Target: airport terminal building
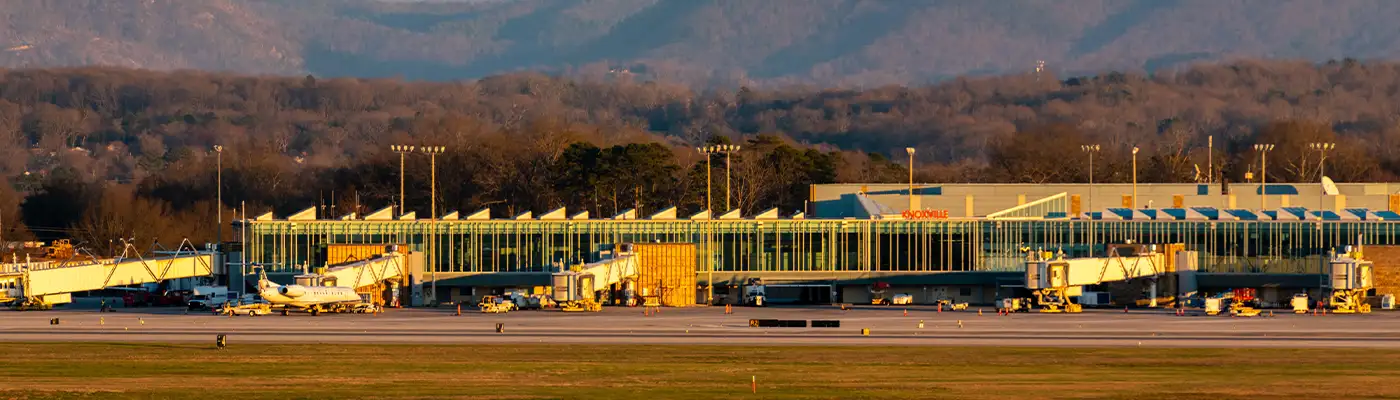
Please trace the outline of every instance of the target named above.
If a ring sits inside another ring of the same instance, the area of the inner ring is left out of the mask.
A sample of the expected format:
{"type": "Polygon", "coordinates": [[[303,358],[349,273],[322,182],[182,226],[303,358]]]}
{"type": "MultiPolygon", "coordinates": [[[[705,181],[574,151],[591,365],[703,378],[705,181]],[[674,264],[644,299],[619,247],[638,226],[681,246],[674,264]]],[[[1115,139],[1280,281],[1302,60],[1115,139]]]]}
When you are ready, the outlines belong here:
{"type": "MultiPolygon", "coordinates": [[[[281,218],[268,214],[235,222],[235,230],[244,232],[243,254],[231,254],[230,260],[266,266],[269,272],[287,274],[360,258],[392,244],[410,251],[410,283],[415,303],[463,301],[505,290],[539,288],[550,284],[550,274],[572,265],[596,261],[620,245],[630,243],[672,243],[694,245],[695,293],[702,303],[712,288],[714,302],[737,302],[740,289],[754,282],[797,289],[770,295],[770,301],[868,302],[872,284],[912,295],[916,303],[948,298],[985,305],[1023,289],[1026,250],[1061,252],[1074,258],[1102,254],[1110,243],[1180,244],[1196,258],[1190,263],[1201,291],[1256,287],[1264,300],[1327,287],[1321,271],[1330,251],[1363,244],[1376,264],[1377,291],[1395,293],[1389,246],[1400,244],[1400,184],[1331,184],[1208,185],[1198,184],[1100,184],[1096,185],[934,184],[833,184],[812,186],[808,210],[771,210],[751,215],[704,212],[681,216],[674,208],[601,217],[559,209],[539,215],[493,216],[486,209],[467,216],[454,212],[432,219],[385,209],[368,215],[321,220],[312,209],[281,218]]],[[[233,285],[239,284],[238,273],[230,273],[233,285]]]]}

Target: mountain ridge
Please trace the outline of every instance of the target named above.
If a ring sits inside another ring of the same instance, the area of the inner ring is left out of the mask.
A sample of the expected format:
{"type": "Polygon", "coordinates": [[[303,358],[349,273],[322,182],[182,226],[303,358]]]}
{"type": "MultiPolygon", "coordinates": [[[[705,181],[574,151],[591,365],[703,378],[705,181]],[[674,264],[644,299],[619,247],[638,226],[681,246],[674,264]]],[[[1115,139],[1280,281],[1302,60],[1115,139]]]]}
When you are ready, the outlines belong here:
{"type": "Polygon", "coordinates": [[[869,86],[924,83],[960,76],[1033,72],[1038,60],[1063,76],[1090,74],[1105,70],[1152,71],[1194,63],[1250,58],[1298,59],[1319,62],[1331,59],[1393,59],[1400,56],[1400,27],[1386,22],[1400,18],[1400,3],[1374,0],[1305,1],[1087,0],[1070,3],[1035,0],[984,2],[834,0],[602,0],[575,2],[544,0],[505,0],[474,2],[390,2],[366,0],[3,0],[0,27],[7,48],[32,47],[0,54],[0,68],[104,65],[162,70],[193,69],[259,74],[373,77],[399,76],[414,80],[459,80],[529,69],[585,77],[656,80],[714,87],[774,84],[819,84],[825,86],[869,86]]]}

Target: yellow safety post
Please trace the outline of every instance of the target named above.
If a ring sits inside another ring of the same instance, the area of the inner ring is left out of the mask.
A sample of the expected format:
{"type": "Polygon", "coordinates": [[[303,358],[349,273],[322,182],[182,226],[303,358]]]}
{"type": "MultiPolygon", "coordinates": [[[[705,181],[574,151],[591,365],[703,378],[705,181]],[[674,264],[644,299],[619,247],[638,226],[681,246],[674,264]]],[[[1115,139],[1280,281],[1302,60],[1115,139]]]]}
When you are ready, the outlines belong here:
{"type": "Polygon", "coordinates": [[[923,320],[920,320],[918,324],[918,328],[922,330],[925,326],[925,324],[923,320]]]}
{"type": "Polygon", "coordinates": [[[870,334],[870,329],[868,328],[862,328],[861,331],[862,336],[869,336],[870,334]]]}

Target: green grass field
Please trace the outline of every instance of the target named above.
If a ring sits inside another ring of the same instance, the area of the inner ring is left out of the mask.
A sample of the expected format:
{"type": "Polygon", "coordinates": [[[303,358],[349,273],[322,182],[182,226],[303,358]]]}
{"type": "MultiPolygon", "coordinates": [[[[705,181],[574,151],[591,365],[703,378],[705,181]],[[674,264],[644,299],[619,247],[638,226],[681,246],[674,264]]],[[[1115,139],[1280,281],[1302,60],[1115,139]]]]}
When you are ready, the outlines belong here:
{"type": "Polygon", "coordinates": [[[522,399],[535,398],[604,399],[830,398],[835,399],[996,398],[1006,399],[1085,398],[1178,399],[1187,398],[1358,398],[1400,397],[1400,385],[1386,384],[1400,375],[1400,352],[1365,350],[1091,349],[1053,348],[603,346],[521,345],[477,346],[351,345],[255,345],[234,343],[227,351],[194,344],[0,344],[6,362],[0,368],[0,398],[102,399],[205,398],[213,399],[436,398],[522,399]],[[758,379],[758,395],[750,393],[751,376],[758,379]]]}

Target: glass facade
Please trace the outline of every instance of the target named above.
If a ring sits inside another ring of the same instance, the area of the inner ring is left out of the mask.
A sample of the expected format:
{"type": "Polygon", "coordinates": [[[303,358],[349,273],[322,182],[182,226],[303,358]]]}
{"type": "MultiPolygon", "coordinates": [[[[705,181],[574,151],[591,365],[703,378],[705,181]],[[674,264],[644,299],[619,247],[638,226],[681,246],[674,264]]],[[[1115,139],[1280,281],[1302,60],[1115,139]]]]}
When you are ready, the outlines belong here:
{"type": "Polygon", "coordinates": [[[551,272],[556,266],[597,260],[598,252],[622,243],[693,243],[698,246],[697,261],[702,271],[759,273],[770,272],[855,272],[916,273],[967,271],[1021,271],[1025,248],[1060,251],[1074,257],[1102,253],[1106,243],[1132,242],[1151,244],[1181,243],[1199,254],[1198,265],[1205,272],[1268,273],[1320,273],[1324,255],[1332,249],[1350,245],[1397,245],[1397,221],[1116,221],[1068,219],[1018,220],[965,219],[923,220],[746,219],[742,220],[547,220],[401,221],[275,220],[247,221],[249,262],[266,265],[270,272],[292,272],[324,265],[329,244],[398,244],[425,255],[426,262],[440,274],[466,274],[513,272],[551,272]]]}

